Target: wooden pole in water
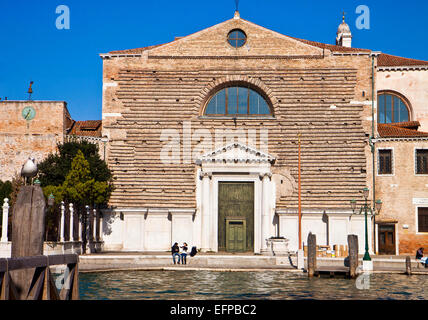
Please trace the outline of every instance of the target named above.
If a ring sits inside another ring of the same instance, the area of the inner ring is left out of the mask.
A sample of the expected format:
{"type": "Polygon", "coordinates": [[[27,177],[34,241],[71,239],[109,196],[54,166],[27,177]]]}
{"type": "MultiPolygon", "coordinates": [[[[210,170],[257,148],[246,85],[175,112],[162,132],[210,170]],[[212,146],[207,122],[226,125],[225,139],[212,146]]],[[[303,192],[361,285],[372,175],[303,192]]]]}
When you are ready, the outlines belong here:
{"type": "Polygon", "coordinates": [[[349,258],[349,275],[352,279],[357,277],[357,272],[356,270],[358,266],[358,236],[356,235],[348,235],[349,258]]]}
{"type": "Polygon", "coordinates": [[[411,261],[410,256],[406,256],[406,262],[405,260],[406,266],[406,273],[407,275],[411,275],[411,261]]]}
{"type": "Polygon", "coordinates": [[[316,235],[309,233],[307,243],[308,241],[308,254],[307,258],[308,266],[308,275],[309,277],[313,277],[315,272],[316,266],[316,235]]]}

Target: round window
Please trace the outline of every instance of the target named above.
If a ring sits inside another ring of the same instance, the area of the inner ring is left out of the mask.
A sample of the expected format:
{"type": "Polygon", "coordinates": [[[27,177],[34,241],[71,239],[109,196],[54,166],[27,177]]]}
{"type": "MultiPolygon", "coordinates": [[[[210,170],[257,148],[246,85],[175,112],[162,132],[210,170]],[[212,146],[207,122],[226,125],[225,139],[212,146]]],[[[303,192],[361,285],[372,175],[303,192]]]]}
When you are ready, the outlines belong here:
{"type": "Polygon", "coordinates": [[[233,29],[235,30],[230,31],[228,35],[228,40],[229,44],[235,48],[237,48],[241,47],[245,44],[247,39],[246,35],[243,30],[237,29],[233,29]]]}

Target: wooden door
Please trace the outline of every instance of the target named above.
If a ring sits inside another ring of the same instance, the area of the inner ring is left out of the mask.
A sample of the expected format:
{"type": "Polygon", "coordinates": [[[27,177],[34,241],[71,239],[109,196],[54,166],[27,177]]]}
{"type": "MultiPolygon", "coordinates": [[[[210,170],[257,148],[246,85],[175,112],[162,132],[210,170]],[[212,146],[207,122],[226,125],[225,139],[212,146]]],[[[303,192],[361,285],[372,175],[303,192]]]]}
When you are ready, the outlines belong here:
{"type": "Polygon", "coordinates": [[[246,226],[245,220],[226,220],[226,251],[233,252],[242,252],[246,251],[246,231],[245,224],[246,226]]]}
{"type": "Polygon", "coordinates": [[[379,254],[384,254],[395,255],[396,251],[395,238],[395,225],[379,225],[378,228],[378,236],[379,250],[379,254]]]}
{"type": "Polygon", "coordinates": [[[219,182],[218,207],[218,246],[220,251],[224,250],[231,251],[252,251],[254,247],[254,183],[250,182],[219,182]]]}

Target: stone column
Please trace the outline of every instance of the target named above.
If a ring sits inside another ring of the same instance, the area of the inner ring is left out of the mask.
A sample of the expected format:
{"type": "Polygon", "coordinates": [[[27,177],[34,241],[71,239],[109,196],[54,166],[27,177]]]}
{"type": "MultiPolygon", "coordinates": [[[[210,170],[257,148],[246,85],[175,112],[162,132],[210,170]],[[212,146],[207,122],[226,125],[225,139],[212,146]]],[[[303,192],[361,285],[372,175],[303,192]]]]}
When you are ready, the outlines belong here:
{"type": "Polygon", "coordinates": [[[70,242],[74,240],[74,227],[73,229],[74,223],[74,210],[73,205],[71,202],[69,205],[69,213],[70,217],[69,228],[69,240],[70,242]]]}
{"type": "Polygon", "coordinates": [[[101,210],[99,213],[99,226],[100,224],[99,233],[99,240],[102,241],[103,239],[103,227],[104,229],[103,222],[103,213],[101,210]]]}
{"type": "Polygon", "coordinates": [[[86,207],[86,229],[85,227],[86,242],[89,243],[90,237],[90,221],[91,223],[90,216],[90,208],[87,204],[86,207]]]}
{"type": "Polygon", "coordinates": [[[60,242],[64,242],[65,240],[64,233],[65,235],[65,208],[64,201],[62,201],[61,204],[61,210],[60,233],[60,242]]]}
{"type": "Polygon", "coordinates": [[[82,225],[83,221],[82,220],[82,216],[77,216],[78,226],[78,237],[77,239],[78,241],[82,241],[82,225]]]}
{"type": "Polygon", "coordinates": [[[201,233],[202,231],[202,237],[201,250],[205,251],[209,251],[211,249],[210,246],[210,180],[212,177],[212,173],[201,173],[202,185],[202,228],[201,233]]]}
{"type": "Polygon", "coordinates": [[[8,241],[8,223],[9,205],[9,199],[7,198],[4,199],[3,210],[2,225],[2,229],[1,242],[3,242],[7,243],[8,241]]]}
{"type": "Polygon", "coordinates": [[[94,241],[98,241],[96,234],[97,226],[97,211],[94,207],[93,212],[93,216],[92,233],[92,240],[94,241]]]}
{"type": "Polygon", "coordinates": [[[271,194],[269,186],[270,187],[271,173],[267,173],[260,176],[262,183],[262,211],[261,216],[262,214],[261,225],[261,250],[265,252],[268,251],[266,240],[269,236],[270,217],[270,198],[271,194]]]}

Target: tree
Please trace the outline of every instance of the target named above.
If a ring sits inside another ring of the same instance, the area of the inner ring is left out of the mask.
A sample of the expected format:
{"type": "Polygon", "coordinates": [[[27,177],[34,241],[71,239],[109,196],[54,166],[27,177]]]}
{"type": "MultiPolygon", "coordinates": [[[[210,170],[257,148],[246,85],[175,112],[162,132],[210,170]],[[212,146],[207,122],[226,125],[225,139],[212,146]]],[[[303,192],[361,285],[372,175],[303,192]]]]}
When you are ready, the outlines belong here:
{"type": "Polygon", "coordinates": [[[56,210],[61,201],[68,203],[73,203],[77,216],[82,216],[85,212],[84,207],[87,205],[100,208],[107,205],[113,188],[111,172],[104,161],[100,159],[97,146],[84,141],[82,142],[73,141],[58,145],[58,153],[49,155],[45,160],[39,164],[39,179],[41,182],[44,194],[48,198],[50,194],[54,194],[56,207],[49,210],[46,219],[48,232],[47,235],[51,239],[55,239],[57,234],[57,227],[60,217],[60,211],[56,210]]]}
{"type": "Polygon", "coordinates": [[[11,181],[6,181],[4,182],[0,180],[0,202],[3,203],[3,199],[6,198],[10,199],[10,196],[12,192],[12,185],[11,181]]]}
{"type": "Polygon", "coordinates": [[[109,181],[112,179],[112,175],[105,161],[100,158],[99,154],[98,145],[90,143],[86,141],[76,141],[63,142],[63,144],[58,144],[58,152],[49,155],[45,160],[38,164],[39,172],[38,178],[41,182],[42,187],[49,186],[58,186],[63,184],[67,175],[71,168],[72,161],[76,156],[79,150],[82,152],[89,165],[90,175],[97,181],[109,181]]]}
{"type": "Polygon", "coordinates": [[[76,205],[100,205],[107,204],[113,187],[110,179],[105,181],[98,181],[92,176],[89,161],[85,159],[85,157],[82,151],[78,150],[76,155],[71,163],[71,168],[67,174],[62,184],[56,186],[50,185],[43,187],[44,193],[47,198],[52,193],[55,197],[55,202],[60,203],[61,201],[70,202],[76,205]]]}

